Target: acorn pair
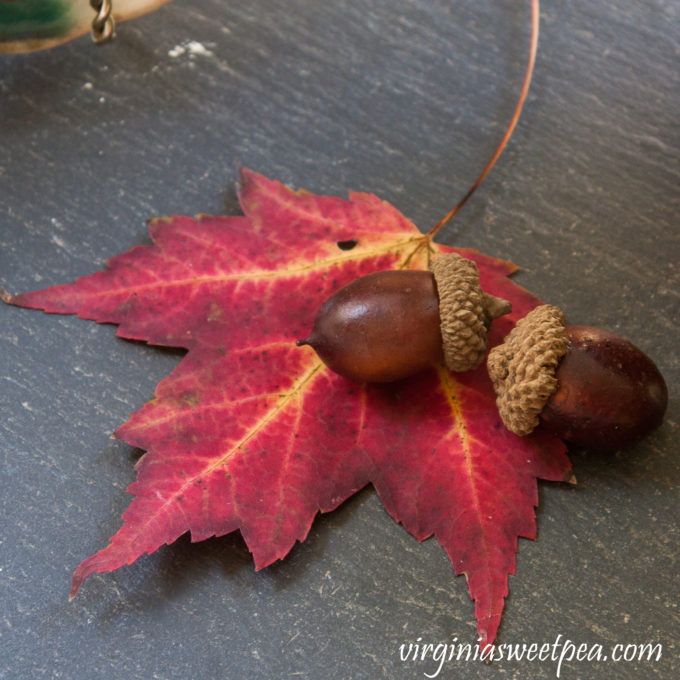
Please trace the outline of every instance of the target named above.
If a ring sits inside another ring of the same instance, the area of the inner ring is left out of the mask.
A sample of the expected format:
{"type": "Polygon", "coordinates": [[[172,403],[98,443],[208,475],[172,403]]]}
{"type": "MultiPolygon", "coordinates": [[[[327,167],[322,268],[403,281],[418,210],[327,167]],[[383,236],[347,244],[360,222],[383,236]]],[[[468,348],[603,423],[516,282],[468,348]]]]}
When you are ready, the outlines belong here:
{"type": "MultiPolygon", "coordinates": [[[[500,415],[507,428],[520,436],[529,434],[540,422],[557,436],[583,446],[606,449],[620,448],[660,425],[667,405],[667,389],[663,378],[651,359],[625,339],[597,328],[567,325],[560,309],[544,304],[520,320],[502,344],[490,350],[486,364],[496,392],[500,415]]],[[[360,277],[335,293],[320,308],[309,337],[296,343],[312,346],[324,363],[338,374],[359,382],[390,382],[413,375],[433,365],[444,363],[451,371],[459,372],[475,369],[483,362],[487,347],[487,331],[494,319],[511,311],[511,303],[483,292],[476,263],[453,252],[434,258],[430,271],[388,270],[360,277]]]]}

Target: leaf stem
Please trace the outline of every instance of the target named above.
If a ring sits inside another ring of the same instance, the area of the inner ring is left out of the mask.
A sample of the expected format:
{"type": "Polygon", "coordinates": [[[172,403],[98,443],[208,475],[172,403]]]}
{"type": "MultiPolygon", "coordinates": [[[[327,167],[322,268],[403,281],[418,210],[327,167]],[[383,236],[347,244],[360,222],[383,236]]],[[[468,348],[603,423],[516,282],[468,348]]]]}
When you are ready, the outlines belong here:
{"type": "Polygon", "coordinates": [[[514,112],[507,129],[498,147],[492,157],[478,177],[455,207],[430,230],[427,235],[432,237],[464,206],[475,191],[481,184],[494,166],[512,135],[521,114],[531,81],[537,52],[539,28],[539,0],[531,0],[532,14],[532,23],[529,56],[522,88],[514,112]]]}

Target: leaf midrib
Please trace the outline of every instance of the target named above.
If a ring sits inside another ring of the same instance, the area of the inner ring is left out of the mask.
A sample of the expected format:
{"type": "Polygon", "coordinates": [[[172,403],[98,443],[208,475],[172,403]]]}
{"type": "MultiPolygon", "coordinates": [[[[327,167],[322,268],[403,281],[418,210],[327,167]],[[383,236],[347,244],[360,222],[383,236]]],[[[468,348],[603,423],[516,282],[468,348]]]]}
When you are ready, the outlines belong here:
{"type": "MultiPolygon", "coordinates": [[[[407,263],[413,254],[429,237],[420,234],[412,238],[394,243],[386,247],[376,249],[362,253],[360,257],[349,255],[317,261],[309,264],[288,269],[280,269],[271,271],[247,272],[236,274],[223,274],[212,276],[200,276],[169,281],[158,280],[151,283],[130,286],[102,291],[97,291],[95,297],[102,298],[118,295],[122,292],[135,293],[155,289],[164,289],[185,286],[198,286],[210,283],[219,283],[268,280],[292,278],[299,275],[319,270],[326,269],[331,266],[354,260],[358,262],[392,252],[400,252],[411,244],[416,244],[415,250],[399,263],[402,264],[407,263]]],[[[113,274],[116,270],[110,270],[113,274]]]]}

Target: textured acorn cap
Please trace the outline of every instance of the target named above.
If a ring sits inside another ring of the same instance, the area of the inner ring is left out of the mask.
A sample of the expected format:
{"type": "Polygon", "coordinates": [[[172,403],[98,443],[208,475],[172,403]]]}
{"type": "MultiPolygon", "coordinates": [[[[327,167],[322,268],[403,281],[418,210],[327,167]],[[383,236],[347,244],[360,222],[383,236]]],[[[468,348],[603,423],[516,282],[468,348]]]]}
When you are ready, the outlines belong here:
{"type": "Polygon", "coordinates": [[[430,268],[434,275],[438,292],[441,330],[445,362],[448,368],[453,371],[466,371],[476,368],[483,360],[487,346],[487,331],[493,319],[511,311],[511,304],[507,301],[484,293],[480,285],[478,268],[475,263],[455,253],[448,253],[439,256],[432,262],[430,268]]]}
{"type": "Polygon", "coordinates": [[[487,366],[497,397],[497,404],[502,420],[508,429],[520,436],[527,435],[538,425],[539,415],[547,402],[557,388],[556,367],[566,352],[569,342],[564,315],[559,308],[549,305],[543,305],[536,308],[524,317],[506,337],[504,342],[491,350],[487,360],[487,366]]]}

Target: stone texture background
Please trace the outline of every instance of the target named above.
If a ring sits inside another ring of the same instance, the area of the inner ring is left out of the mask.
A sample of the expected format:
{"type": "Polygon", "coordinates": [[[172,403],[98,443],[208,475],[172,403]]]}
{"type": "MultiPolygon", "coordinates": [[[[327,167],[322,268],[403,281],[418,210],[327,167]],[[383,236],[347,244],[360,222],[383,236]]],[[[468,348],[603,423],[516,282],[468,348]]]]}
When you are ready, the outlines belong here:
{"type": "MultiPolygon", "coordinates": [[[[159,214],[238,213],[234,187],[241,164],[317,193],[344,195],[349,188],[375,192],[427,230],[451,208],[487,162],[510,116],[522,78],[528,40],[529,4],[471,0],[252,0],[176,0],[152,15],[121,25],[115,43],[96,49],[87,37],[48,52],[0,57],[0,283],[14,293],[67,281],[99,269],[104,259],[147,240],[144,221],[159,214]]],[[[182,354],[116,339],[113,328],[3,306],[0,310],[0,451],[2,467],[0,566],[0,678],[129,679],[420,678],[436,664],[399,660],[401,643],[473,641],[474,615],[464,579],[455,577],[442,549],[432,540],[419,545],[388,517],[369,488],[332,514],[318,519],[308,540],[281,563],[256,574],[238,534],[192,546],[186,538],[115,573],[90,579],[72,604],[67,600],[71,571],[117,529],[138,453],[108,435],[146,401],[182,354]]],[[[609,456],[573,449],[577,487],[540,484],[539,541],[522,541],[498,643],[553,642],[557,636],[591,644],[662,642],[663,658],[654,662],[564,662],[561,677],[599,679],[678,678],[678,480],[678,404],[680,132],[680,9],[674,0],[544,3],[538,64],[525,112],[506,153],[478,193],[440,239],[512,260],[522,267],[518,282],[565,310],[571,322],[601,325],[630,339],[655,359],[669,383],[671,402],[664,427],[628,451],[609,456]]],[[[440,678],[554,678],[555,662],[453,663],[446,664],[440,678]]]]}

